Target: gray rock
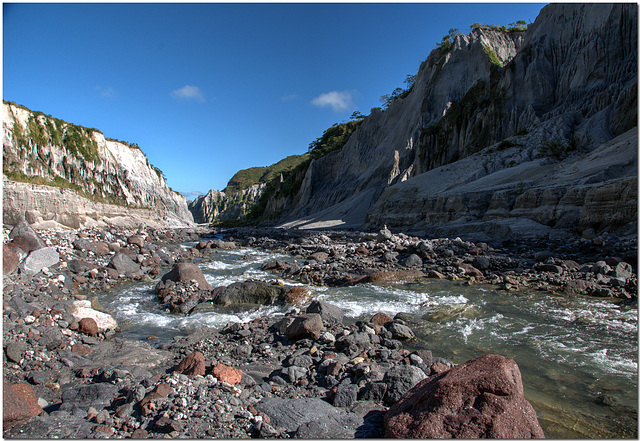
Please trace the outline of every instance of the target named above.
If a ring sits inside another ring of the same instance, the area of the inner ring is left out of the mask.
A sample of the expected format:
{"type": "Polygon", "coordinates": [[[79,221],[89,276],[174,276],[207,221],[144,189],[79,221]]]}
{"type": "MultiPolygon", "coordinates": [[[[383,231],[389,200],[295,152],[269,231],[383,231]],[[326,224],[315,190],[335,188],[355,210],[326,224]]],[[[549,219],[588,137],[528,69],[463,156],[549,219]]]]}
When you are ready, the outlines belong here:
{"type": "Polygon", "coordinates": [[[253,406],[258,410],[268,415],[274,428],[294,433],[300,429],[300,436],[307,438],[335,438],[346,439],[353,438],[358,427],[362,425],[363,419],[354,413],[341,410],[318,398],[303,398],[295,399],[267,398],[253,406]]]}
{"type": "Polygon", "coordinates": [[[75,408],[86,410],[91,406],[98,410],[108,407],[116,396],[119,388],[115,385],[106,383],[98,383],[81,386],[72,387],[62,392],[62,403],[59,409],[71,411],[75,408]]]}
{"type": "Polygon", "coordinates": [[[395,403],[407,392],[420,381],[428,376],[416,366],[408,365],[392,367],[384,376],[384,381],[388,387],[387,391],[384,397],[385,404],[390,405],[395,403]]]}
{"type": "Polygon", "coordinates": [[[27,274],[35,274],[41,270],[57,264],[60,260],[60,256],[55,247],[44,247],[31,251],[27,257],[22,262],[19,266],[20,269],[27,274]]]}
{"type": "Polygon", "coordinates": [[[633,274],[633,270],[631,265],[625,262],[621,262],[616,265],[614,269],[615,275],[615,277],[627,280],[631,278],[633,274]]]}
{"type": "Polygon", "coordinates": [[[411,254],[404,260],[403,265],[406,267],[421,267],[423,263],[421,258],[417,255],[415,254],[411,254]]]}
{"type": "Polygon", "coordinates": [[[211,302],[224,306],[246,304],[268,305],[276,303],[283,303],[287,288],[269,284],[265,282],[252,280],[242,282],[236,282],[229,285],[215,288],[212,293],[213,298],[211,302]]]}
{"type": "Polygon", "coordinates": [[[124,275],[128,277],[142,274],[140,265],[133,261],[128,255],[121,253],[116,253],[111,260],[109,266],[117,270],[120,275],[124,275]]]}
{"type": "Polygon", "coordinates": [[[388,263],[392,264],[397,262],[398,261],[397,257],[399,256],[399,253],[394,251],[389,251],[383,254],[382,260],[384,263],[388,263]]]}
{"type": "Polygon", "coordinates": [[[488,258],[484,256],[478,256],[473,260],[472,264],[474,267],[482,271],[488,270],[490,266],[490,262],[488,258]]]}
{"type": "Polygon", "coordinates": [[[307,308],[307,313],[316,313],[321,315],[322,321],[328,324],[336,323],[338,324],[342,324],[344,316],[343,311],[338,307],[322,301],[314,300],[307,308]]]}
{"type": "Polygon", "coordinates": [[[347,408],[353,405],[357,399],[358,390],[358,386],[354,384],[347,384],[341,383],[338,387],[336,393],[334,397],[333,404],[336,407],[343,407],[347,408]]]}
{"type": "Polygon", "coordinates": [[[16,341],[7,343],[5,350],[6,355],[8,360],[15,363],[19,363],[23,358],[26,348],[25,344],[21,342],[14,342],[16,341]]]}
{"type": "Polygon", "coordinates": [[[394,320],[385,324],[385,328],[392,333],[392,338],[396,339],[405,340],[411,339],[415,337],[415,335],[412,330],[408,326],[401,324],[394,320]]]}

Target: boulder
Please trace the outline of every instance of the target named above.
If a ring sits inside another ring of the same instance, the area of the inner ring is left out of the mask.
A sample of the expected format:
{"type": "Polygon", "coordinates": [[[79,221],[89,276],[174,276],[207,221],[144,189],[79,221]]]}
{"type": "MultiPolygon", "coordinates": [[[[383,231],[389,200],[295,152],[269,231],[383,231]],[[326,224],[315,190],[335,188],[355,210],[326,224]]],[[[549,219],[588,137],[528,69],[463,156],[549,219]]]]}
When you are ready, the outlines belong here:
{"type": "Polygon", "coordinates": [[[300,286],[294,286],[286,293],[285,298],[286,302],[292,305],[303,305],[310,301],[312,297],[312,293],[308,288],[300,286]]]}
{"type": "Polygon", "coordinates": [[[204,356],[201,352],[195,351],[188,355],[174,368],[174,372],[175,372],[190,376],[194,376],[198,375],[205,376],[205,360],[204,356]]]}
{"type": "Polygon", "coordinates": [[[633,271],[632,267],[629,263],[623,262],[621,262],[617,264],[613,270],[615,273],[615,277],[623,279],[626,281],[632,277],[633,271]]]}
{"type": "Polygon", "coordinates": [[[169,280],[176,282],[184,282],[195,281],[201,290],[212,290],[213,288],[206,280],[198,266],[194,264],[185,262],[182,262],[175,265],[171,271],[162,277],[162,281],[163,283],[169,280]]]}
{"type": "Polygon", "coordinates": [[[16,236],[10,243],[12,246],[20,248],[25,254],[25,255],[29,253],[30,250],[31,252],[30,245],[28,239],[22,236],[16,236]]]}
{"type": "Polygon", "coordinates": [[[60,256],[55,247],[44,247],[31,251],[27,257],[22,262],[19,267],[24,272],[28,274],[36,274],[41,270],[57,264],[60,260],[60,256]]]}
{"type": "Polygon", "coordinates": [[[411,254],[404,260],[403,265],[406,267],[420,267],[424,264],[423,263],[422,259],[416,254],[411,254]]]}
{"type": "Polygon", "coordinates": [[[402,365],[391,368],[384,376],[384,381],[387,385],[387,390],[383,400],[387,405],[391,405],[397,402],[403,397],[403,395],[427,377],[425,373],[418,367],[410,365],[402,365]]]}
{"type": "Polygon", "coordinates": [[[520,371],[514,360],[498,355],[488,355],[454,367],[445,372],[434,377],[425,379],[415,386],[398,402],[389,409],[384,418],[385,436],[399,438],[510,438],[515,439],[545,437],[533,408],[524,397],[520,371]]]}
{"type": "Polygon", "coordinates": [[[67,311],[79,322],[86,318],[89,318],[94,320],[100,333],[106,332],[113,329],[117,328],[117,322],[111,315],[92,309],[90,300],[78,300],[72,301],[67,311]]]}
{"type": "Polygon", "coordinates": [[[338,307],[325,302],[315,300],[307,307],[306,312],[309,314],[315,313],[320,314],[322,321],[329,324],[335,323],[342,324],[344,315],[343,311],[338,307]]]}
{"type": "Polygon", "coordinates": [[[268,416],[273,427],[282,431],[295,433],[296,437],[301,437],[307,439],[329,438],[334,439],[350,439],[355,437],[356,430],[362,425],[363,419],[354,413],[339,409],[318,398],[300,398],[296,399],[266,398],[259,402],[254,407],[258,412],[262,412],[268,416]]]}
{"type": "Polygon", "coordinates": [[[16,224],[9,234],[9,239],[14,239],[19,236],[24,237],[29,245],[29,249],[24,251],[31,251],[46,247],[46,245],[44,241],[26,221],[22,220],[16,224]]]}
{"type": "Polygon", "coordinates": [[[78,323],[78,330],[79,332],[93,337],[99,334],[99,329],[97,324],[94,318],[86,317],[81,319],[78,323]]]}
{"type": "Polygon", "coordinates": [[[90,407],[100,410],[110,405],[112,400],[118,395],[118,386],[108,383],[97,383],[81,386],[77,386],[66,389],[61,395],[62,403],[59,410],[72,411],[77,408],[85,411],[90,407]]]}
{"type": "Polygon", "coordinates": [[[384,324],[385,328],[392,334],[392,338],[402,340],[408,340],[414,338],[415,336],[412,330],[407,326],[397,322],[398,321],[391,321],[384,324]]]}
{"type": "Polygon", "coordinates": [[[242,380],[242,371],[239,369],[224,365],[225,364],[218,364],[213,368],[212,375],[220,381],[233,385],[240,383],[242,380]]]}
{"type": "Polygon", "coordinates": [[[36,416],[42,413],[42,409],[38,404],[37,399],[30,385],[26,383],[11,384],[5,383],[3,385],[3,430],[6,430],[16,425],[22,425],[29,421],[31,417],[36,416]]]}
{"type": "Polygon", "coordinates": [[[354,279],[344,284],[343,286],[351,286],[362,283],[382,283],[387,282],[410,281],[425,277],[425,273],[420,270],[401,270],[397,271],[383,271],[374,273],[354,279]]]}
{"type": "Polygon", "coordinates": [[[140,250],[141,249],[143,248],[145,244],[145,240],[144,236],[140,235],[132,235],[127,238],[127,243],[130,244],[138,246],[140,250]]]}
{"type": "Polygon", "coordinates": [[[472,265],[467,263],[462,262],[457,264],[458,269],[462,271],[465,276],[472,277],[482,278],[485,275],[481,271],[472,265]]]}
{"type": "Polygon", "coordinates": [[[392,321],[392,318],[388,315],[387,314],[382,312],[378,312],[371,318],[370,322],[371,322],[380,326],[384,326],[387,323],[392,321]]]}
{"type": "Polygon", "coordinates": [[[3,275],[7,275],[12,273],[18,266],[20,262],[20,257],[12,249],[12,248],[5,244],[3,244],[3,275]]]}
{"type": "Polygon", "coordinates": [[[225,306],[243,304],[250,304],[267,305],[284,302],[285,295],[287,288],[280,286],[272,285],[265,282],[253,280],[249,280],[242,282],[236,282],[229,285],[215,288],[212,293],[212,303],[225,306]]]}
{"type": "Polygon", "coordinates": [[[291,324],[287,328],[285,333],[290,340],[298,340],[306,338],[314,339],[318,338],[323,328],[323,324],[321,316],[318,314],[305,314],[295,318],[291,324]]]}
{"type": "Polygon", "coordinates": [[[140,265],[135,262],[127,255],[123,253],[117,252],[112,258],[109,264],[109,267],[114,268],[120,275],[124,275],[129,277],[141,274],[141,269],[140,265]]]}

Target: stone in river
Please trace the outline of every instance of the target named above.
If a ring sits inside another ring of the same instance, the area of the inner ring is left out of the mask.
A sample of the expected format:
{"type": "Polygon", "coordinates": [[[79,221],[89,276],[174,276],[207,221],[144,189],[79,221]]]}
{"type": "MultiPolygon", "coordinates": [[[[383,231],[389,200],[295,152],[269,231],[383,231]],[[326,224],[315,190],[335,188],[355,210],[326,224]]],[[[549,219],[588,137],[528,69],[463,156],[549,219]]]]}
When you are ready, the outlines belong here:
{"type": "Polygon", "coordinates": [[[175,282],[188,282],[192,280],[195,280],[201,290],[212,290],[213,288],[206,280],[198,266],[194,264],[185,262],[182,262],[175,265],[171,271],[163,276],[162,282],[166,282],[167,280],[171,280],[175,282]]]}
{"type": "Polygon", "coordinates": [[[95,320],[89,317],[86,317],[81,319],[78,323],[78,327],[79,327],[78,331],[84,334],[88,335],[92,337],[96,336],[99,332],[98,326],[95,320]]]}
{"type": "Polygon", "coordinates": [[[414,387],[398,402],[389,409],[384,418],[385,436],[399,438],[509,438],[516,439],[545,437],[533,408],[524,397],[520,371],[514,360],[498,355],[487,355],[457,366],[437,376],[423,380],[414,387]]]}
{"type": "Polygon", "coordinates": [[[392,321],[393,320],[390,316],[385,313],[381,312],[377,312],[370,320],[370,322],[374,323],[380,326],[384,326],[387,323],[392,321]]]}

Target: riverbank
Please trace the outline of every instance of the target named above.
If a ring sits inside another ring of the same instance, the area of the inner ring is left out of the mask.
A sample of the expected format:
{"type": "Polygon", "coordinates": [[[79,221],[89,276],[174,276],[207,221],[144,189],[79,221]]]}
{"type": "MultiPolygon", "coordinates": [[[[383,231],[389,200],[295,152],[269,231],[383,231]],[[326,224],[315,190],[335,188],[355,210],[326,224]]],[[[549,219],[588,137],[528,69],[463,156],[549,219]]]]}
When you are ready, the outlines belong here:
{"type": "MultiPolygon", "coordinates": [[[[201,328],[189,335],[158,343],[119,339],[117,330],[105,328],[92,337],[69,308],[72,301],[88,301],[96,310],[100,309],[93,294],[130,278],[158,280],[177,262],[199,263],[214,260],[216,247],[258,247],[294,256],[291,260],[264,264],[274,272],[273,286],[286,285],[287,279],[331,286],[428,276],[463,279],[472,284],[484,279],[510,290],[539,282],[541,288],[559,289],[561,280],[584,280],[625,298],[635,296],[636,272],[624,279],[624,252],[634,245],[616,238],[576,242],[595,257],[583,251],[579,260],[569,247],[543,259],[537,247],[502,249],[450,239],[423,240],[383,231],[374,234],[333,232],[307,233],[242,229],[224,231],[224,241],[217,241],[210,229],[166,231],[145,229],[39,232],[46,248],[54,248],[60,260],[29,276],[35,265],[22,266],[26,273],[4,276],[5,383],[27,383],[45,411],[25,425],[17,425],[4,436],[34,438],[59,436],[65,438],[174,436],[201,437],[274,437],[297,434],[305,438],[369,436],[382,437],[382,415],[408,385],[393,379],[413,376],[412,384],[446,370],[452,363],[426,350],[404,351],[403,344],[407,331],[401,317],[387,318],[395,325],[367,322],[345,324],[336,310],[320,303],[306,313],[325,312],[319,331],[298,339],[284,324],[263,318],[218,329],[201,328]],[[295,398],[303,413],[321,415],[328,425],[311,419],[294,427],[286,418],[269,412],[295,398]],[[192,362],[181,375],[174,371],[186,357],[192,362]],[[177,245],[191,241],[193,248],[177,245]],[[388,388],[401,388],[391,395],[388,388]],[[260,406],[267,399],[269,410],[260,406]]],[[[179,303],[211,300],[211,295],[194,290],[179,303]]],[[[289,321],[297,320],[309,300],[291,310],[289,321]]],[[[39,253],[54,261],[52,250],[39,253]]]]}

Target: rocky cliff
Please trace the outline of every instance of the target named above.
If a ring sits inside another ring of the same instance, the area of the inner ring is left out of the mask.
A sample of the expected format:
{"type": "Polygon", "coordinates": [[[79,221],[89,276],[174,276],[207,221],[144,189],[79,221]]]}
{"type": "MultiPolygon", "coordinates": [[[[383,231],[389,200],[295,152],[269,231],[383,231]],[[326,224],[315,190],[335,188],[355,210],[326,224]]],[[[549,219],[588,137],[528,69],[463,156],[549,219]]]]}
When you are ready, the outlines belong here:
{"type": "Polygon", "coordinates": [[[243,219],[251,208],[258,200],[264,191],[266,184],[255,184],[245,189],[231,192],[227,191],[210,190],[206,195],[202,195],[187,204],[196,223],[210,223],[216,220],[232,220],[243,219]]]}
{"type": "Polygon", "coordinates": [[[192,215],[188,210],[185,198],[168,187],[160,171],[151,165],[145,155],[137,146],[106,138],[100,131],[71,124],[12,103],[3,102],[3,173],[5,180],[3,192],[3,222],[10,224],[25,216],[25,212],[29,211],[31,217],[54,221],[70,226],[77,226],[91,219],[95,221],[116,215],[123,216],[129,210],[139,219],[147,219],[160,224],[177,225],[193,222],[192,215]],[[28,197],[20,197],[29,187],[28,197]],[[10,181],[19,181],[14,186],[10,181]]]}
{"type": "Polygon", "coordinates": [[[320,226],[377,227],[385,224],[430,235],[447,227],[448,233],[480,231],[490,235],[547,233],[551,227],[578,233],[587,228],[631,231],[637,215],[637,4],[556,4],[546,6],[526,32],[505,32],[479,27],[467,35],[454,36],[451,48],[435,48],[420,68],[413,88],[405,97],[396,99],[386,111],[376,111],[366,118],[341,150],[311,162],[293,203],[283,209],[282,226],[308,228],[320,226]]]}

